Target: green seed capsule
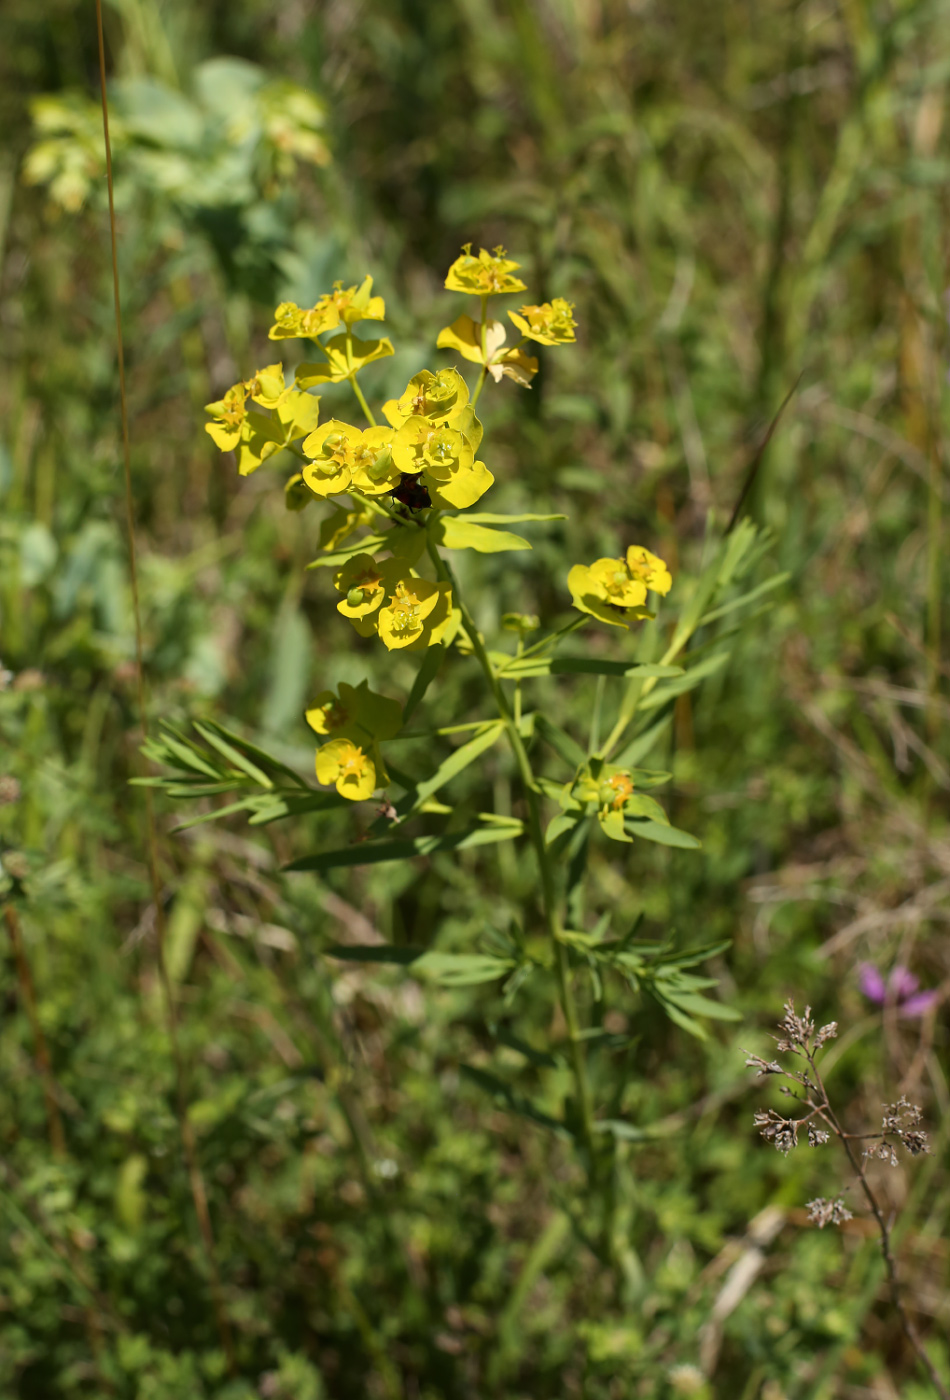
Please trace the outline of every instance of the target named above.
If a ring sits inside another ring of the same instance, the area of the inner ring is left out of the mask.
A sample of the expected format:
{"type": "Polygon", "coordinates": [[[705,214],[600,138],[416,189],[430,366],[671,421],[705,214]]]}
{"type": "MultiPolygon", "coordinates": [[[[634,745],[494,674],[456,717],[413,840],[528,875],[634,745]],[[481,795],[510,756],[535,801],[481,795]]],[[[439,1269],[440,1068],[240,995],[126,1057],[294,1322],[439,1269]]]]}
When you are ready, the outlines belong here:
{"type": "Polygon", "coordinates": [[[358,587],[354,587],[348,590],[346,598],[347,604],[352,607],[357,607],[364,601],[365,593],[364,589],[358,587]]]}

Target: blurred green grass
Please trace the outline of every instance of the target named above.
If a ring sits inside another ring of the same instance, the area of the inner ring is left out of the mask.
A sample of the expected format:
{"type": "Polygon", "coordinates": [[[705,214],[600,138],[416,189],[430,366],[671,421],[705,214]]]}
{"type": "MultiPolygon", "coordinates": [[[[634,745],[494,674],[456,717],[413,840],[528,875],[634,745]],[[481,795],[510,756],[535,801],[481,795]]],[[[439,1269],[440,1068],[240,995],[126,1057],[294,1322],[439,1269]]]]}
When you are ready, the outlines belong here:
{"type": "MultiPolygon", "coordinates": [[[[861,1122],[902,1089],[926,1105],[935,1156],[889,1185],[894,1206],[909,1198],[902,1262],[925,1330],[947,1332],[947,1013],[921,1026],[872,1014],[853,979],[858,958],[909,964],[928,987],[947,985],[948,753],[941,625],[948,372],[945,106],[950,5],[934,3],[703,5],[550,0],[343,3],[190,7],[136,0],[105,9],[112,75],[192,91],[199,63],[231,54],[314,90],[326,104],[331,166],[258,181],[236,206],[169,194],[119,156],[121,257],[152,718],[212,714],[310,762],[301,703],[331,679],[411,684],[339,625],[324,578],[300,570],[313,551],[317,512],[285,513],[277,473],[238,481],[201,432],[201,405],[271,356],[265,334],[273,304],[373,272],[401,353],[371,383],[382,397],[426,361],[445,312],[443,272],[463,241],[509,246],[536,297],[569,296],[582,329],[576,353],[550,357],[529,396],[506,383],[486,405],[496,510],[541,502],[569,519],[538,536],[527,564],[481,559],[485,622],[507,608],[558,614],[567,563],[643,539],[687,575],[700,565],[709,518],[726,521],[761,433],[799,374],[799,389],[764,460],[750,505],[792,580],[722,673],[676,713],[665,756],[675,775],[672,819],[702,836],[703,854],[659,851],[594,861],[592,904],[688,942],[734,940],[714,970],[746,1022],[697,1046],[652,1012],[610,1011],[635,1048],[599,1071],[620,1081],[623,1117],[669,1130],[628,1148],[636,1189],[625,1206],[638,1279],[619,1301],[554,1214],[570,1163],[538,1130],[487,1107],[456,1067],[488,1056],[487,1022],[506,1014],[480,992],[420,994],[400,975],[329,964],[319,948],[370,924],[388,939],[468,948],[529,896],[532,877],[507,851],[317,882],[277,874],[305,837],[226,824],[162,841],[162,863],[192,1102],[243,1380],[226,1378],[178,1145],[169,1050],[152,969],[141,805],[128,785],[140,739],[132,672],[107,224],[101,185],[71,214],[21,179],[33,95],[78,92],[96,101],[95,33],[88,6],[11,0],[0,19],[0,323],[0,621],[2,769],[22,795],[0,807],[0,840],[28,866],[21,916],[70,1151],[54,1159],[11,951],[4,947],[0,1297],[0,1381],[14,1395],[375,1397],[397,1376],[406,1396],[670,1396],[700,1357],[700,1335],[756,1212],[773,1202],[789,1213],[755,1284],[726,1319],[710,1394],[753,1397],[924,1394],[877,1288],[875,1244],[858,1229],[833,1238],[802,1229],[801,1203],[842,1180],[829,1160],[778,1157],[755,1138],[741,1046],[760,1050],[787,994],[843,1023],[837,1081],[861,1122]]],[[[590,713],[591,692],[574,681],[557,693],[568,728],[590,713]]],[[[457,670],[434,717],[447,724],[472,701],[457,670]]],[[[514,800],[505,763],[492,760],[496,804],[514,800]]]]}

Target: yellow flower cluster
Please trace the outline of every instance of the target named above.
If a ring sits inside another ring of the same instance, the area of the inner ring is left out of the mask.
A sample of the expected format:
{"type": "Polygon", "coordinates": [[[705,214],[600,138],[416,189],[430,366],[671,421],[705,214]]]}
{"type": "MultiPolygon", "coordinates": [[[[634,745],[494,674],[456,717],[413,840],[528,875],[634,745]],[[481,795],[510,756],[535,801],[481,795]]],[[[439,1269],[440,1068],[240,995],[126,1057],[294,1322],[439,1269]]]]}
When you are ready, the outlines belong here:
{"type": "MultiPolygon", "coordinates": [[[[440,348],[455,350],[468,360],[482,365],[497,383],[505,375],[523,387],[529,387],[538,369],[538,359],[526,354],[520,344],[505,349],[506,330],[501,321],[486,318],[479,322],[464,314],[439,332],[437,344],[440,348]]],[[[506,257],[504,248],[498,247],[491,254],[482,249],[477,257],[471,253],[471,244],[466,244],[462,256],[451,265],[445,284],[448,289],[480,296],[485,308],[489,296],[515,293],[526,290],[524,282],[512,275],[520,266],[506,257]]],[[[573,317],[573,304],[556,297],[552,302],[522,306],[519,312],[509,311],[508,315],[524,338],[550,347],[575,341],[576,322],[573,317]]]]}
{"type": "Polygon", "coordinates": [[[622,558],[600,558],[589,566],[576,564],[569,572],[568,583],[575,607],[609,624],[626,628],[625,617],[639,618],[652,616],[645,605],[648,589],[665,596],[673,583],[665,562],[641,546],[630,546],[622,558]]]}
{"type": "Polygon", "coordinates": [[[320,297],[312,308],[305,310],[292,302],[280,303],[275,312],[275,322],[268,333],[271,340],[293,338],[314,338],[326,331],[334,330],[342,323],[348,328],[354,323],[364,320],[383,320],[385,316],[385,303],[381,296],[372,296],[373,277],[367,275],[359,288],[354,286],[344,289],[341,282],[335,282],[333,291],[320,297]]]}
{"type": "Polygon", "coordinates": [[[240,475],[248,475],[275,452],[309,433],[318,421],[320,399],[306,392],[297,385],[285,386],[282,364],[278,363],[257,371],[250,380],[242,381],[228,389],[221,400],[206,405],[206,412],[212,415],[212,421],[204,425],[206,431],[221,451],[237,450],[240,475]],[[266,411],[256,412],[248,408],[249,400],[266,411]]]}
{"type": "Polygon", "coordinates": [[[482,296],[518,293],[526,290],[526,284],[512,274],[518,269],[519,264],[507,258],[505,249],[499,245],[490,253],[482,248],[477,256],[471,253],[472,244],[464,244],[462,254],[450,267],[444,285],[449,290],[482,296]]]}
{"type": "Polygon", "coordinates": [[[337,606],[339,612],[350,619],[358,633],[363,636],[377,634],[389,650],[418,651],[448,639],[458,624],[458,616],[454,613],[451,588],[448,583],[431,581],[418,577],[405,557],[397,556],[381,561],[366,552],[351,556],[335,575],[334,585],[344,596],[337,606]]]}
{"type": "Polygon", "coordinates": [[[458,370],[445,369],[434,375],[425,369],[415,376],[399,399],[387,402],[383,408],[390,425],[359,429],[334,418],[311,432],[302,445],[304,454],[311,459],[303,471],[303,479],[315,495],[325,498],[352,490],[371,497],[396,492],[405,477],[416,478],[425,489],[419,503],[445,509],[462,509],[476,502],[492,485],[494,477],[475,456],[483,430],[468,402],[468,389],[458,370]]]}
{"type": "Polygon", "coordinates": [[[336,694],[329,690],[321,692],[306,713],[307,722],[318,735],[331,737],[317,750],[315,764],[317,780],[325,786],[335,785],[341,795],[354,801],[367,799],[377,787],[385,787],[389,781],[379,749],[379,742],[394,736],[402,725],[402,712],[397,702],[370,691],[364,680],[357,688],[341,683],[336,694]]]}
{"type": "Polygon", "coordinates": [[[547,346],[553,346],[574,342],[576,325],[573,315],[573,304],[562,298],[556,298],[551,302],[530,306],[522,306],[519,312],[508,311],[509,318],[525,337],[547,346]]]}

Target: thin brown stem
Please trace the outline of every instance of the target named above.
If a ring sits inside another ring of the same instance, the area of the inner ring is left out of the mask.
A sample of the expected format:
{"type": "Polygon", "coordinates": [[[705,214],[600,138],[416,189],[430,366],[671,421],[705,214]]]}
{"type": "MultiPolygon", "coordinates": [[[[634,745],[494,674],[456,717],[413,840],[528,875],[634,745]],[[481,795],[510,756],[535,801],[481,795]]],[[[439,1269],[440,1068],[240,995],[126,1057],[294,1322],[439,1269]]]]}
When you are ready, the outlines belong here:
{"type": "MultiPolygon", "coordinates": [[[[232,1374],[237,1370],[232,1335],[223,1300],[206,1188],[198,1159],[194,1131],[187,1113],[187,1095],[184,1062],[181,1050],[177,1007],[165,956],[166,930],[159,872],[157,832],[150,786],[143,789],[145,799],[148,867],[156,921],[156,961],[165,1004],[175,1078],[177,1118],[187,1172],[208,1271],[219,1338],[232,1374]]],[[[112,163],[106,79],[105,50],[101,0],[96,0],[96,17],[110,231],[123,457],[126,520],[135,634],[137,699],[143,733],[147,738],[148,720],[145,690],[141,612],[137,563],[134,504],[131,474],[130,447],[112,163]]]]}

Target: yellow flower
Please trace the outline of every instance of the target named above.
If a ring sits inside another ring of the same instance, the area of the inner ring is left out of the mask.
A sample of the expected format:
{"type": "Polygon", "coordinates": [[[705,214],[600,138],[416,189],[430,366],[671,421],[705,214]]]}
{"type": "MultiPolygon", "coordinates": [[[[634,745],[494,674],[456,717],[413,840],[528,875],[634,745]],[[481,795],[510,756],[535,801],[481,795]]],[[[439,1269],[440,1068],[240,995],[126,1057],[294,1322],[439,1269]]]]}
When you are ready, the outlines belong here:
{"type": "Polygon", "coordinates": [[[574,305],[561,298],[555,298],[553,302],[521,307],[519,312],[509,311],[508,316],[524,336],[541,344],[551,346],[574,342],[576,323],[572,314],[574,305]]]}
{"type": "Polygon", "coordinates": [[[390,602],[380,610],[377,623],[379,636],[389,650],[402,649],[421,639],[426,620],[436,607],[440,594],[440,586],[436,583],[410,576],[400,577],[392,589],[390,602]]]}
{"type": "Polygon", "coordinates": [[[413,474],[424,472],[435,480],[446,480],[460,467],[470,467],[475,456],[462,433],[443,424],[437,426],[424,417],[411,417],[396,431],[392,446],[393,462],[401,472],[413,474]]]}
{"type": "Polygon", "coordinates": [[[365,800],[371,796],[377,785],[376,767],[373,758],[349,738],[341,737],[332,740],[317,750],[315,762],[316,775],[319,782],[327,786],[335,784],[337,792],[352,801],[365,800]]]}
{"type": "Polygon", "coordinates": [[[337,606],[339,612],[350,618],[367,617],[381,606],[389,588],[393,587],[399,566],[390,560],[379,563],[369,553],[360,553],[351,557],[335,575],[334,586],[346,596],[337,606]]]}
{"type": "Polygon", "coordinates": [[[392,449],[393,441],[393,430],[381,425],[363,430],[359,442],[352,448],[352,484],[366,496],[378,496],[391,492],[398,484],[401,472],[395,463],[392,449]]]}
{"type": "Polygon", "coordinates": [[[353,475],[355,450],[362,437],[362,431],[339,420],[332,419],[311,432],[302,445],[305,455],[313,459],[303,469],[304,480],[315,494],[322,497],[345,492],[350,485],[353,475]]]}
{"type": "Polygon", "coordinates": [[[493,295],[514,293],[526,290],[526,284],[511,274],[520,266],[507,258],[505,249],[499,245],[490,253],[482,248],[477,256],[471,253],[471,243],[463,245],[462,255],[451,265],[445,281],[445,287],[449,290],[478,295],[493,295]]]}
{"type": "Polygon", "coordinates": [[[302,446],[304,453],[313,459],[303,470],[304,479],[315,494],[323,497],[344,492],[352,487],[368,496],[382,495],[393,490],[398,483],[401,474],[392,461],[391,447],[393,432],[387,427],[377,427],[363,430],[338,420],[331,419],[308,435],[302,446]]]}
{"type": "Polygon", "coordinates": [[[306,713],[307,722],[318,734],[335,736],[316,752],[316,772],[318,780],[325,785],[335,784],[338,792],[352,801],[368,798],[377,786],[385,787],[390,782],[379,749],[379,741],[393,737],[401,728],[403,711],[397,702],[370,691],[364,679],[357,688],[341,682],[338,696],[329,690],[321,692],[306,713]]]}
{"type": "Polygon", "coordinates": [[[205,424],[205,429],[217,446],[223,451],[233,450],[241,439],[241,429],[246,416],[246,404],[248,396],[246,385],[242,382],[235,385],[228,389],[221,400],[206,405],[205,411],[214,415],[212,422],[205,424]]]}
{"type": "Polygon", "coordinates": [[[228,389],[222,399],[205,406],[213,420],[204,427],[221,451],[237,450],[240,475],[248,475],[270,456],[310,431],[318,421],[320,399],[304,392],[296,385],[285,386],[282,365],[278,363],[257,371],[253,377],[228,389]],[[266,413],[248,411],[248,399],[267,409],[266,413]]]}
{"type": "Polygon", "coordinates": [[[452,367],[434,373],[423,369],[411,379],[407,388],[398,400],[390,400],[382,407],[387,420],[398,429],[411,417],[423,417],[434,423],[445,423],[451,416],[465,408],[469,400],[468,386],[459,372],[452,367]]]}
{"type": "Polygon", "coordinates": [[[275,322],[269,332],[269,339],[298,338],[314,338],[326,331],[335,329],[342,323],[348,327],[361,320],[384,320],[385,306],[383,298],[371,295],[373,277],[367,276],[359,289],[355,285],[344,290],[341,282],[335,282],[333,291],[321,297],[311,309],[304,310],[291,301],[280,303],[275,312],[275,322]]]}
{"type": "Polygon", "coordinates": [[[357,688],[342,682],[338,687],[339,697],[329,690],[321,692],[306,713],[307,722],[315,732],[322,735],[343,733],[360,741],[365,739],[380,740],[391,738],[399,731],[402,721],[402,710],[397,702],[369,690],[365,679],[357,688]]]}
{"type": "Polygon", "coordinates": [[[626,553],[626,563],[630,572],[645,583],[647,588],[664,596],[668,593],[672,585],[672,578],[667,566],[660,558],[641,546],[630,546],[626,553]]]}
{"type": "Polygon", "coordinates": [[[576,565],[569,571],[568,584],[576,608],[610,624],[626,628],[625,617],[639,618],[653,616],[644,606],[648,589],[664,594],[669,590],[672,581],[664,562],[641,547],[632,545],[624,559],[600,558],[590,566],[576,565]]]}

